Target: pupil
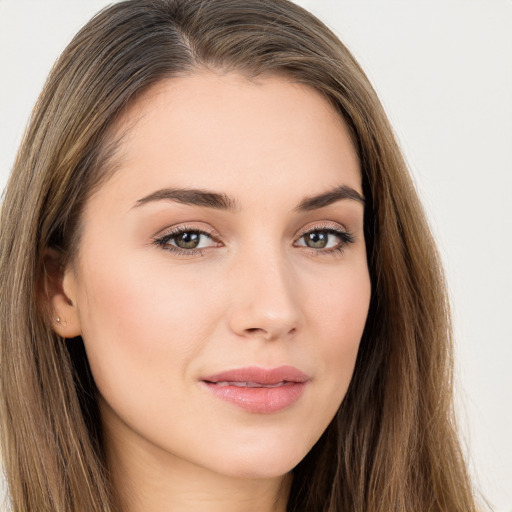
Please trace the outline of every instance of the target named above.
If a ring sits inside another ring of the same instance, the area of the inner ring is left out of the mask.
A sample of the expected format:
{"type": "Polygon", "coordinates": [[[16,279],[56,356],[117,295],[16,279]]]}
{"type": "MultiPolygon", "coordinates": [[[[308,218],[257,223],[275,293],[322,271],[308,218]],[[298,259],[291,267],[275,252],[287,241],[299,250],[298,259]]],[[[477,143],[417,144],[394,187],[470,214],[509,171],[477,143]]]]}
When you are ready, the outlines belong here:
{"type": "Polygon", "coordinates": [[[184,232],[176,237],[176,245],[181,248],[187,249],[191,249],[196,248],[199,244],[200,234],[196,232],[184,232]]]}
{"type": "Polygon", "coordinates": [[[318,232],[309,233],[306,237],[306,245],[312,248],[322,248],[326,247],[328,240],[328,233],[320,231],[318,232]]]}

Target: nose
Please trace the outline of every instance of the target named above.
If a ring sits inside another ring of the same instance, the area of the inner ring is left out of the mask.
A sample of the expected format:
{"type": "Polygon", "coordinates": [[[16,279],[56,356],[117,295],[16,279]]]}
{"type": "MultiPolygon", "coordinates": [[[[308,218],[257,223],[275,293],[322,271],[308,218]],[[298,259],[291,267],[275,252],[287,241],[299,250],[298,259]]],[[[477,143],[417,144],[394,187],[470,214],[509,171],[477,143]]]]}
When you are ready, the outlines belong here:
{"type": "Polygon", "coordinates": [[[268,341],[287,338],[295,333],[300,327],[303,321],[300,297],[297,288],[297,283],[291,265],[277,255],[270,257],[268,253],[259,258],[254,256],[238,266],[231,272],[230,283],[231,304],[229,320],[231,330],[238,335],[247,338],[260,338],[268,341]]]}

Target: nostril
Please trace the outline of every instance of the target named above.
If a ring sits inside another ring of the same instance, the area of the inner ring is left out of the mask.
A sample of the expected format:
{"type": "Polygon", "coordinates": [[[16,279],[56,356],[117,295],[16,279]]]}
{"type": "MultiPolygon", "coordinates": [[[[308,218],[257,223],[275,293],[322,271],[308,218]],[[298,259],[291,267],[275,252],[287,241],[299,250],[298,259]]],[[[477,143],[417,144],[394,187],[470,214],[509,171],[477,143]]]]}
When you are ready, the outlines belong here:
{"type": "Polygon", "coordinates": [[[251,335],[262,335],[266,338],[269,334],[265,329],[261,328],[248,328],[246,329],[245,330],[246,334],[251,335]]]}
{"type": "MultiPolygon", "coordinates": [[[[248,334],[262,335],[266,338],[273,338],[280,335],[276,334],[278,333],[274,333],[273,334],[272,329],[258,328],[249,328],[245,329],[245,331],[247,335],[248,334]]],[[[295,326],[289,330],[286,334],[293,334],[296,330],[295,326]]],[[[281,333],[284,334],[284,331],[281,333]]]]}
{"type": "Polygon", "coordinates": [[[301,318],[301,311],[299,305],[289,297],[280,297],[284,300],[276,300],[276,294],[265,293],[260,295],[252,294],[243,301],[237,299],[226,319],[229,325],[230,330],[239,336],[255,339],[260,338],[267,340],[272,340],[295,335],[300,330],[301,318]]]}

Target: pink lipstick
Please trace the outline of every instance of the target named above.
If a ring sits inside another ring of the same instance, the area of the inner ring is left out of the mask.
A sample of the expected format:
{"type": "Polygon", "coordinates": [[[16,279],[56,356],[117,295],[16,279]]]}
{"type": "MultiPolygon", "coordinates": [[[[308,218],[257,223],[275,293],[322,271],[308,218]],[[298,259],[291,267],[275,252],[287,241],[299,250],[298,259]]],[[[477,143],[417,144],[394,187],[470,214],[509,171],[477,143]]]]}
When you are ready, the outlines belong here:
{"type": "Polygon", "coordinates": [[[300,398],[304,391],[306,385],[309,380],[308,376],[293,366],[282,366],[271,369],[267,369],[259,367],[249,367],[230,370],[206,377],[201,380],[212,393],[218,397],[251,412],[263,414],[267,414],[280,411],[290,406],[300,398]]]}

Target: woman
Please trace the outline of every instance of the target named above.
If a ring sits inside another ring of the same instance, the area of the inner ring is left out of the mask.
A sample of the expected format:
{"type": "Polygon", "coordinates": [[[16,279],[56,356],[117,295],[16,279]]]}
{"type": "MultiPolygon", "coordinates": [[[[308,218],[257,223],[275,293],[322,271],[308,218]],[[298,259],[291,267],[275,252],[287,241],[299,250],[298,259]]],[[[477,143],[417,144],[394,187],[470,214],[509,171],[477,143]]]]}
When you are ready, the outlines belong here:
{"type": "Polygon", "coordinates": [[[38,102],[6,192],[1,221],[1,341],[2,451],[14,511],[256,510],[303,511],[475,510],[472,494],[453,427],[451,404],[451,353],[448,306],[438,257],[408,173],[376,95],[351,54],[319,20],[287,1],[134,1],[116,4],[95,17],[76,36],[57,63],[38,102]]]}

